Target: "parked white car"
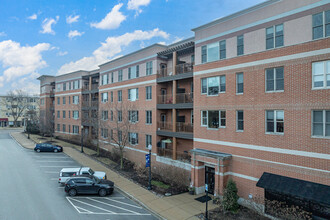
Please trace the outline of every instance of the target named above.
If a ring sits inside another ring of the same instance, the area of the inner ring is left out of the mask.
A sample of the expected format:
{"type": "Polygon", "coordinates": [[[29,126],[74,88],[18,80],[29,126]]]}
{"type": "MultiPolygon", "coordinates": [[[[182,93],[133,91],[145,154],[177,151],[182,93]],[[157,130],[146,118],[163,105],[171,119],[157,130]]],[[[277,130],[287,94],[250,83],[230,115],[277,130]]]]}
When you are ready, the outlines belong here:
{"type": "Polygon", "coordinates": [[[105,172],[97,171],[94,172],[91,168],[87,167],[81,167],[79,168],[64,168],[60,171],[59,175],[59,179],[58,182],[62,184],[63,184],[71,177],[73,177],[79,175],[89,175],[97,177],[99,179],[107,179],[106,173],[105,172]]]}

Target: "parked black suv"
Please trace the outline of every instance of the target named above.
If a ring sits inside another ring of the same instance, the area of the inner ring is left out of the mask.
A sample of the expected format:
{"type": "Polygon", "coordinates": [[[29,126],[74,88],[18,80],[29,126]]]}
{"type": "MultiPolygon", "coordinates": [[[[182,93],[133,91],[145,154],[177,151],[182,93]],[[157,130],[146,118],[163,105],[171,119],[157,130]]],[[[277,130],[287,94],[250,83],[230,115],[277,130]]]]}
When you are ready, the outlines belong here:
{"type": "Polygon", "coordinates": [[[112,181],[106,180],[101,180],[94,176],[91,176],[81,175],[79,176],[73,177],[68,180],[65,184],[65,192],[69,194],[70,196],[74,196],[78,194],[99,194],[99,196],[105,196],[109,194],[112,194],[114,189],[114,184],[112,181]]]}

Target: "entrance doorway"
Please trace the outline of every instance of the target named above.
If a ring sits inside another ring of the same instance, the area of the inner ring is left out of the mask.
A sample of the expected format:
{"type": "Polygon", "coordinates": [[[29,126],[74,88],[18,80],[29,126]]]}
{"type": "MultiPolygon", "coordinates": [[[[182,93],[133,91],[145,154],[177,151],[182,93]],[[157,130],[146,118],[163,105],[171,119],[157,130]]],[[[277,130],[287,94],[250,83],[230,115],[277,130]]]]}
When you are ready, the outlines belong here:
{"type": "Polygon", "coordinates": [[[214,168],[205,166],[205,184],[208,184],[208,193],[213,194],[214,194],[215,180],[215,170],[214,168]]]}

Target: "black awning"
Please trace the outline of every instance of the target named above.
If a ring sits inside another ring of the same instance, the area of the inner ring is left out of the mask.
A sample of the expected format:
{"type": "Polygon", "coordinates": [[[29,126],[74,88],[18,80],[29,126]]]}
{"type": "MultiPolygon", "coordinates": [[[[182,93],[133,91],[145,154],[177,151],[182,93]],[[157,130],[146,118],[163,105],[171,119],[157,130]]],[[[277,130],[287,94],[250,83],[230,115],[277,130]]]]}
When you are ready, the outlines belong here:
{"type": "Polygon", "coordinates": [[[330,186],[316,183],[302,180],[264,172],[263,174],[257,183],[256,186],[269,190],[283,194],[292,195],[290,196],[298,197],[309,200],[328,205],[330,205],[330,186]]]}

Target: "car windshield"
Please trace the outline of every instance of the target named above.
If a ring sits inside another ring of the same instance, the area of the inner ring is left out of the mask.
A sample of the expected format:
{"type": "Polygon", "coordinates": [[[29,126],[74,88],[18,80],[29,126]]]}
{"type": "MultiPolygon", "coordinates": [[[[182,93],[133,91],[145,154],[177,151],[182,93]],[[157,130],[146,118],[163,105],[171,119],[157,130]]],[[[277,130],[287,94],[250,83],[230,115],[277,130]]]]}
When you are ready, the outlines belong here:
{"type": "Polygon", "coordinates": [[[91,169],[89,169],[89,173],[92,175],[94,175],[95,172],[91,169]]]}
{"type": "Polygon", "coordinates": [[[99,183],[100,181],[101,180],[94,176],[92,177],[94,181],[94,182],[99,183]]]}

